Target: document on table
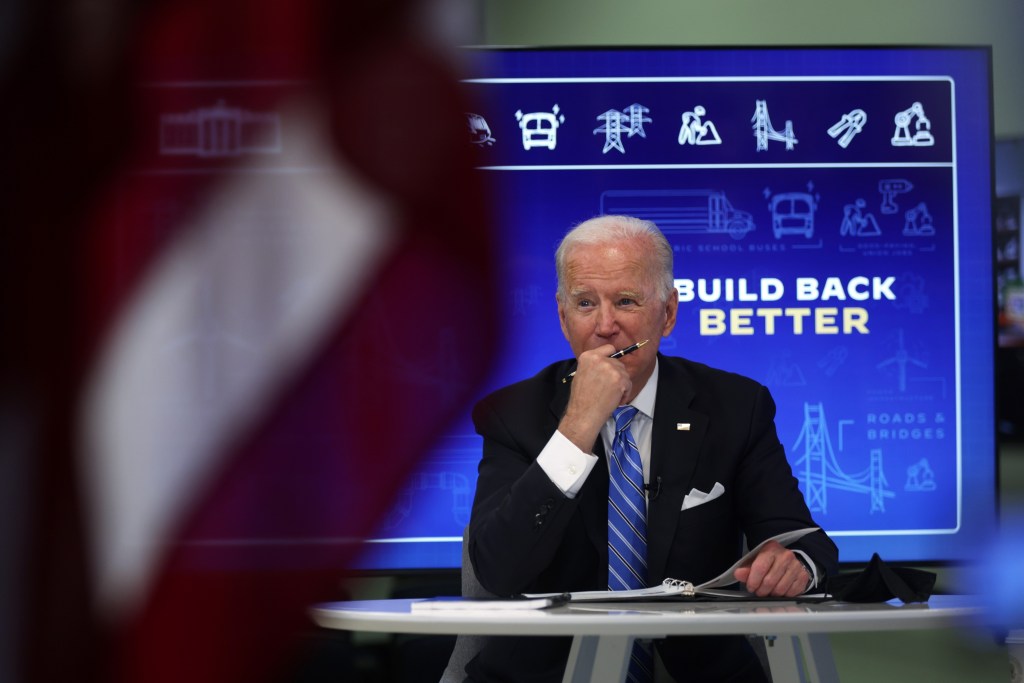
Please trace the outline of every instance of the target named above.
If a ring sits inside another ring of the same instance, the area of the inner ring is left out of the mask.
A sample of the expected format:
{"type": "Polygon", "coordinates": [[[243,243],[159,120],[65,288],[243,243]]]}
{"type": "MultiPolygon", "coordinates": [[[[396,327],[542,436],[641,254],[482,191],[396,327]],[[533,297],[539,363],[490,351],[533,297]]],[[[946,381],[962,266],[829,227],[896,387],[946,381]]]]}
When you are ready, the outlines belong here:
{"type": "Polygon", "coordinates": [[[506,598],[480,598],[446,597],[429,598],[412,602],[410,606],[411,612],[456,612],[479,611],[513,611],[546,609],[566,604],[569,600],[569,593],[556,593],[536,597],[506,598]]]}
{"type": "MultiPolygon", "coordinates": [[[[721,588],[736,583],[734,573],[736,569],[751,564],[754,558],[767,543],[775,541],[784,546],[788,546],[800,538],[819,529],[818,527],[810,527],[779,534],[763,541],[744,555],[735,563],[715,578],[697,585],[685,580],[670,578],[664,580],[662,584],[642,589],[611,591],[584,591],[568,593],[570,602],[624,601],[655,600],[662,598],[697,598],[758,599],[755,595],[741,590],[721,588]]],[[[552,597],[560,594],[553,593],[525,594],[525,598],[535,598],[552,597]]]]}

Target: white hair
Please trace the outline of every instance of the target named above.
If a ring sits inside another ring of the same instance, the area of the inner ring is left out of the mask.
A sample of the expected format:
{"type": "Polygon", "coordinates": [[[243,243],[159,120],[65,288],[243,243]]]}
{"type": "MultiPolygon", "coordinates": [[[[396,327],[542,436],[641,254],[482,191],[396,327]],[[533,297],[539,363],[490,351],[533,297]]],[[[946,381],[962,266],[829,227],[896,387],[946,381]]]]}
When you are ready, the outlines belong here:
{"type": "Polygon", "coordinates": [[[565,301],[565,274],[569,253],[575,247],[581,245],[595,245],[609,243],[619,243],[627,240],[647,243],[652,263],[656,269],[651,275],[655,283],[660,282],[662,286],[658,288],[661,302],[666,301],[670,291],[674,290],[673,261],[674,257],[672,247],[659,229],[653,222],[630,216],[618,215],[605,215],[589,219],[573,227],[562,240],[555,253],[555,262],[558,281],[557,297],[565,301]]]}

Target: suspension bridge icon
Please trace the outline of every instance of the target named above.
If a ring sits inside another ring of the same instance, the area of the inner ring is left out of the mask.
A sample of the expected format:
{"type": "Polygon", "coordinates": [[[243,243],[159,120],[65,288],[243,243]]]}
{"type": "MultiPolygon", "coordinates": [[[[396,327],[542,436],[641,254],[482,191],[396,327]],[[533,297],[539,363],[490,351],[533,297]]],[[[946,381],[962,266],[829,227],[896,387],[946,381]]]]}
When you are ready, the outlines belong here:
{"type": "Polygon", "coordinates": [[[891,142],[892,146],[913,146],[918,147],[933,146],[935,141],[930,129],[930,120],[926,117],[923,106],[920,102],[914,102],[909,108],[897,113],[894,117],[895,130],[891,142]],[[911,124],[914,124],[914,130],[911,134],[911,124]]]}
{"type": "Polygon", "coordinates": [[[828,492],[833,489],[868,495],[870,514],[885,512],[885,498],[895,498],[895,493],[888,488],[888,483],[883,470],[883,455],[881,449],[870,449],[868,468],[855,474],[846,474],[839,465],[832,446],[822,403],[804,402],[804,420],[801,431],[792,449],[795,454],[803,444],[802,456],[793,464],[796,475],[803,483],[808,506],[812,512],[828,513],[828,492]]]}
{"type": "Polygon", "coordinates": [[[768,111],[766,100],[756,100],[755,112],[751,120],[756,140],[756,148],[758,152],[767,150],[769,141],[784,142],[787,150],[791,152],[798,141],[795,136],[791,120],[786,120],[783,133],[779,133],[773,128],[768,111]]]}

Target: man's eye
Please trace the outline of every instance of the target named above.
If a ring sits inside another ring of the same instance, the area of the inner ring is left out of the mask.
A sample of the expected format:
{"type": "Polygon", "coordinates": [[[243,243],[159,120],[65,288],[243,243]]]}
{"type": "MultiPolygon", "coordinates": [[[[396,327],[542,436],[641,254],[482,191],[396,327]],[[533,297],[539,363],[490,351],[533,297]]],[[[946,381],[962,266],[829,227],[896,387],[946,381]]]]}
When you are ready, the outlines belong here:
{"type": "Polygon", "coordinates": [[[591,301],[587,300],[579,300],[577,304],[579,308],[588,308],[592,306],[593,305],[591,301]]]}
{"type": "Polygon", "coordinates": [[[636,304],[636,300],[629,298],[623,298],[619,300],[619,306],[627,306],[636,304]]]}

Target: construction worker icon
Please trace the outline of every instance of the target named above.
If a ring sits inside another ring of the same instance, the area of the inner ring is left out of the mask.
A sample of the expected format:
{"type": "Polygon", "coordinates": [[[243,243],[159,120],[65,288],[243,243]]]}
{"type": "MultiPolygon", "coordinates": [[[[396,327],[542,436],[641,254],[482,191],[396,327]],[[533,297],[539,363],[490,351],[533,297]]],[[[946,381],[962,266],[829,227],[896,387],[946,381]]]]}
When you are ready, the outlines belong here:
{"type": "Polygon", "coordinates": [[[844,214],[840,229],[840,235],[845,236],[864,237],[881,235],[881,231],[873,214],[864,212],[866,205],[865,199],[857,198],[854,203],[844,205],[844,214]]]}
{"type": "Polygon", "coordinates": [[[701,105],[697,105],[692,111],[684,112],[681,117],[682,123],[678,136],[678,145],[690,144],[695,145],[717,145],[723,143],[713,122],[701,120],[706,114],[705,108],[701,105]]]}

